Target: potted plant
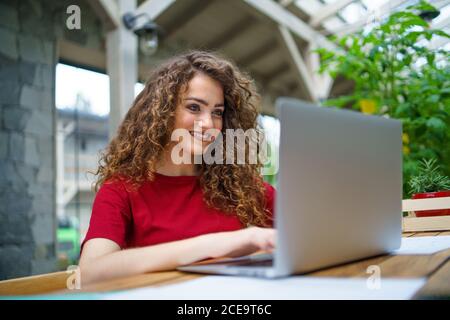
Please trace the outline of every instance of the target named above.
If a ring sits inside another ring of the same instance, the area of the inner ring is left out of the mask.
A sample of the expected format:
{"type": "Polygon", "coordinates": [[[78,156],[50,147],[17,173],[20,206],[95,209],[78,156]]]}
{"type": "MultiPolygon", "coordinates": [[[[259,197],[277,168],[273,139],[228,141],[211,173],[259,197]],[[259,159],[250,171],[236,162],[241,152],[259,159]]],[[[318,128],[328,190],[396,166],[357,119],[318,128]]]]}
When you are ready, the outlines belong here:
{"type": "MultiPolygon", "coordinates": [[[[439,172],[439,167],[436,163],[435,159],[428,160],[422,159],[418,170],[418,174],[410,179],[409,183],[413,199],[437,198],[440,197],[450,197],[450,178],[444,175],[439,172]]],[[[421,211],[417,211],[415,216],[419,217],[434,216],[450,215],[450,208],[448,209],[433,210],[421,211]]]]}
{"type": "MultiPolygon", "coordinates": [[[[415,1],[414,5],[393,13],[385,19],[376,21],[359,32],[341,37],[334,37],[336,44],[343,50],[333,50],[321,47],[317,51],[321,56],[320,72],[328,74],[338,82],[344,79],[353,84],[348,91],[331,95],[329,100],[322,102],[324,106],[351,108],[365,113],[374,114],[401,120],[403,125],[403,197],[408,198],[411,193],[409,182],[411,177],[418,175],[417,169],[422,158],[430,159],[435,158],[444,163],[450,163],[450,149],[447,144],[450,139],[450,56],[447,50],[429,44],[440,38],[449,39],[450,35],[441,29],[437,29],[424,18],[429,12],[437,13],[438,9],[424,1],[415,1]]],[[[441,168],[444,175],[450,176],[450,166],[441,168]]]]}

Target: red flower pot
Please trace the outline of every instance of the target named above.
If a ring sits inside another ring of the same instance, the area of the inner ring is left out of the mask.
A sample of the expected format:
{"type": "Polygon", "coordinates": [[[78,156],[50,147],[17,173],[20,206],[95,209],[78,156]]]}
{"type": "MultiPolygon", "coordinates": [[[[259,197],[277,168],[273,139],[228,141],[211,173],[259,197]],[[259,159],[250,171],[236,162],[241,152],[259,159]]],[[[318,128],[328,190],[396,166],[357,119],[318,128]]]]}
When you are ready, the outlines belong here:
{"type": "MultiPolygon", "coordinates": [[[[445,190],[447,191],[430,192],[424,193],[413,194],[412,199],[422,199],[433,198],[446,197],[450,197],[450,190],[445,190]]],[[[421,211],[416,211],[415,213],[417,217],[441,216],[446,215],[450,215],[450,208],[448,209],[429,210],[421,211]]]]}

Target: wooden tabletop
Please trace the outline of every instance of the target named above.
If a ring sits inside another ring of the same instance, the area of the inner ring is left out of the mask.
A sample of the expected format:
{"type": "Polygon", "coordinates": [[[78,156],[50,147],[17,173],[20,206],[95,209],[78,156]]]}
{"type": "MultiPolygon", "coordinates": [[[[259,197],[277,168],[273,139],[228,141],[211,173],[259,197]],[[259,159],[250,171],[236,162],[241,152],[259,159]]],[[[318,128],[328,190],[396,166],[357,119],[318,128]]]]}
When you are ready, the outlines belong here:
{"type": "MultiPolygon", "coordinates": [[[[325,277],[367,278],[366,268],[371,265],[376,265],[380,267],[382,276],[392,278],[427,278],[426,284],[415,294],[414,299],[450,299],[450,248],[431,255],[384,255],[329,268],[307,274],[306,276],[325,277]]],[[[190,280],[203,277],[203,275],[175,271],[150,273],[112,280],[85,286],[80,290],[60,290],[66,287],[66,280],[70,274],[63,271],[54,273],[4,281],[0,282],[0,295],[51,294],[62,294],[116,291],[151,286],[156,287],[190,280]]],[[[450,235],[450,231],[445,232],[404,233],[402,237],[414,237],[450,235]]]]}

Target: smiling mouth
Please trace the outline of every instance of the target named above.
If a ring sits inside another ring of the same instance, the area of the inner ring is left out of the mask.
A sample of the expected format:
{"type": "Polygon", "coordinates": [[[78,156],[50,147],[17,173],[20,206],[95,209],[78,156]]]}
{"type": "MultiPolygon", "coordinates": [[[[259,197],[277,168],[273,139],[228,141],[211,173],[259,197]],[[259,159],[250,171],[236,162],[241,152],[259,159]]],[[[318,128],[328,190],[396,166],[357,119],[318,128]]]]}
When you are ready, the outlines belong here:
{"type": "Polygon", "coordinates": [[[210,135],[212,134],[204,133],[202,134],[201,132],[189,131],[191,135],[192,136],[196,139],[201,141],[204,142],[209,142],[214,141],[214,136],[210,135]]]}

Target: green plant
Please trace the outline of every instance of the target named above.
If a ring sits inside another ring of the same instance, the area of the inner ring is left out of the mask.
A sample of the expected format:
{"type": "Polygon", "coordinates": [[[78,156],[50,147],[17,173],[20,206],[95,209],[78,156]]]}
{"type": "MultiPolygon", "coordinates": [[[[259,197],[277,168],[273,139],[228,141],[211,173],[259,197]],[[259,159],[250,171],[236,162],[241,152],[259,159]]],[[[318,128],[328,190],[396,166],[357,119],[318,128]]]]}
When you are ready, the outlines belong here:
{"type": "Polygon", "coordinates": [[[425,1],[421,1],[417,5],[409,7],[403,11],[394,13],[384,21],[369,29],[334,40],[343,50],[333,51],[322,48],[317,50],[321,57],[321,73],[327,72],[334,78],[341,76],[354,83],[354,88],[351,93],[325,101],[323,105],[352,108],[362,112],[400,119],[403,124],[403,152],[404,158],[403,169],[404,181],[403,190],[406,197],[410,192],[409,179],[417,173],[421,158],[434,158],[443,165],[443,172],[450,176],[450,149],[447,144],[450,139],[450,75],[449,52],[443,49],[436,49],[429,45],[437,37],[450,38],[444,31],[430,28],[427,22],[420,17],[419,13],[425,11],[435,11],[436,9],[425,1]]]}
{"type": "Polygon", "coordinates": [[[436,163],[436,159],[427,160],[423,158],[419,165],[418,175],[411,178],[409,182],[412,194],[418,193],[433,192],[441,191],[446,190],[450,190],[450,178],[444,175],[439,172],[439,167],[436,163]]]}
{"type": "Polygon", "coordinates": [[[278,160],[278,152],[277,148],[273,143],[269,142],[268,143],[267,147],[268,157],[268,161],[264,166],[265,175],[263,176],[264,180],[270,184],[275,187],[277,186],[277,178],[278,164],[277,166],[278,160]]]}

